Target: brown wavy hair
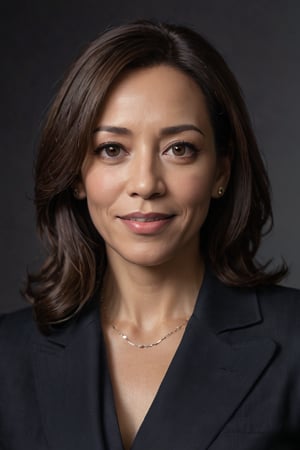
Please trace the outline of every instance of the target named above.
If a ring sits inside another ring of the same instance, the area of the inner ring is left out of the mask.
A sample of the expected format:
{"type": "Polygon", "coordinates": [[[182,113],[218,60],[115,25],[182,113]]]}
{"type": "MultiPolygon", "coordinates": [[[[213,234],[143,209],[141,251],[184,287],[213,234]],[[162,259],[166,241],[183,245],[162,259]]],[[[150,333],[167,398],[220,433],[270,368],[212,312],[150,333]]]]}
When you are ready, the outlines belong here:
{"type": "Polygon", "coordinates": [[[108,30],[91,43],[70,69],[50,109],[42,134],[35,169],[35,197],[38,231],[46,246],[48,256],[39,272],[28,276],[24,294],[33,303],[36,319],[41,329],[46,332],[50,324],[58,323],[77,313],[99,288],[106,266],[106,259],[104,243],[91,221],[85,200],[75,200],[72,190],[80,178],[81,167],[91,140],[92,134],[109,89],[123,72],[166,63],[190,76],[202,90],[205,96],[214,131],[217,153],[231,157],[231,176],[224,198],[212,201],[206,221],[201,231],[202,251],[215,275],[229,286],[255,286],[276,283],[284,276],[287,270],[285,264],[273,271],[267,271],[269,263],[262,265],[255,258],[263,234],[271,229],[273,221],[268,177],[259,151],[246,108],[238,83],[222,57],[201,35],[186,27],[148,21],[138,21],[108,30]]]}

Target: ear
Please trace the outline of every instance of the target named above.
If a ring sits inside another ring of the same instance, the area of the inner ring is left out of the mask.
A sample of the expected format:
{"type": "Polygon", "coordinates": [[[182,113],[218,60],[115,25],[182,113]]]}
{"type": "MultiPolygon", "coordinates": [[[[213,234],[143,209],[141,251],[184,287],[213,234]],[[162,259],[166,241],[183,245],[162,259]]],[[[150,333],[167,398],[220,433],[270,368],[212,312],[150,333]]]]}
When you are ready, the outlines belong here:
{"type": "Polygon", "coordinates": [[[212,192],[212,198],[218,199],[219,198],[223,197],[226,191],[227,186],[230,178],[231,170],[231,161],[229,156],[218,157],[216,176],[212,192]]]}
{"type": "Polygon", "coordinates": [[[79,181],[75,183],[72,188],[73,196],[78,200],[82,200],[86,198],[86,193],[84,185],[82,181],[79,181]]]}

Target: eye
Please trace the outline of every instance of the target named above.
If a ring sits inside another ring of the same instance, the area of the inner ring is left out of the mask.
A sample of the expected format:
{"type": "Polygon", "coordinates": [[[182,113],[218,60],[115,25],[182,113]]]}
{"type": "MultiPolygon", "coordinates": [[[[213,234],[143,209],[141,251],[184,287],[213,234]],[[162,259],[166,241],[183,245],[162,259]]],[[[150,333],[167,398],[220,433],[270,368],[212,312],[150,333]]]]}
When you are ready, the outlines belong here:
{"type": "Polygon", "coordinates": [[[102,157],[102,158],[111,159],[117,158],[123,155],[124,150],[120,144],[114,143],[104,143],[100,145],[94,150],[94,153],[102,157]]]}
{"type": "Polygon", "coordinates": [[[188,142],[178,142],[173,144],[163,153],[165,154],[172,157],[185,158],[192,158],[196,156],[196,155],[199,151],[194,145],[188,142]]]}

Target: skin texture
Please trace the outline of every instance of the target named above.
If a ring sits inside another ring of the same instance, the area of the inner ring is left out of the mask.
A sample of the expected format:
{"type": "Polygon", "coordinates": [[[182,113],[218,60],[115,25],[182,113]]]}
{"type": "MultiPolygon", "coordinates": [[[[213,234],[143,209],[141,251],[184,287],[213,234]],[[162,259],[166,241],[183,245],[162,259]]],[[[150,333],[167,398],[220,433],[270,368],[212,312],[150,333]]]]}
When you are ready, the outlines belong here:
{"type": "Polygon", "coordinates": [[[102,325],[105,338],[116,407],[124,448],[129,449],[140,426],[154,398],[184,333],[184,327],[161,344],[151,349],[141,350],[126,344],[111,327],[113,323],[136,343],[153,343],[179,325],[192,314],[197,294],[201,284],[204,267],[199,249],[200,229],[205,220],[212,197],[218,198],[218,187],[226,187],[230,172],[229,161],[217,159],[213,131],[203,94],[194,81],[179,71],[164,64],[153,68],[141,69],[124,75],[112,88],[107,98],[93,135],[93,141],[82,167],[82,180],[78,187],[80,198],[86,198],[93,223],[105,241],[108,265],[103,291],[104,305],[102,312],[102,325]],[[142,214],[156,213],[145,221],[142,214]],[[165,215],[156,218],[158,212],[165,215]],[[138,213],[139,219],[131,216],[138,213]],[[173,129],[183,125],[182,129],[173,129]]]}
{"type": "Polygon", "coordinates": [[[96,228],[105,240],[109,259],[118,257],[134,264],[150,266],[162,264],[168,260],[185,255],[187,248],[193,249],[198,246],[199,231],[206,217],[211,197],[217,197],[218,186],[225,184],[221,179],[214,146],[214,137],[203,95],[194,82],[185,75],[170,67],[162,66],[134,72],[126,76],[112,89],[98,123],[99,128],[106,126],[127,128],[127,132],[120,133],[104,131],[95,132],[92,146],[87,157],[82,170],[83,185],[81,191],[81,196],[87,196],[89,211],[96,228]],[[154,233],[138,234],[129,230],[120,217],[133,212],[156,212],[174,215],[166,226],[154,233]],[[190,123],[202,132],[191,130],[165,135],[161,133],[164,128],[190,123]],[[183,144],[175,147],[176,143],[185,141],[194,146],[194,150],[183,144]]]}

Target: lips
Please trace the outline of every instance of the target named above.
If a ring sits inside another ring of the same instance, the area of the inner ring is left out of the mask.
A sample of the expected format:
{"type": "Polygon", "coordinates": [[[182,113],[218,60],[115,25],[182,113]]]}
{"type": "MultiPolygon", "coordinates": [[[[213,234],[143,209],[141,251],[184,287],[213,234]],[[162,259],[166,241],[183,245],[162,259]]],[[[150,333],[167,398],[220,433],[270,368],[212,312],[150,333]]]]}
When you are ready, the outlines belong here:
{"type": "Polygon", "coordinates": [[[135,213],[131,213],[124,216],[120,216],[120,219],[127,220],[144,223],[147,222],[161,221],[164,220],[169,219],[174,216],[174,214],[154,213],[156,212],[149,213],[143,214],[145,213],[133,212],[135,213]]]}
{"type": "Polygon", "coordinates": [[[137,212],[133,212],[126,215],[118,217],[131,233],[138,235],[149,236],[160,234],[165,228],[169,226],[175,216],[174,214],[168,214],[156,212],[146,213],[137,212]]]}

